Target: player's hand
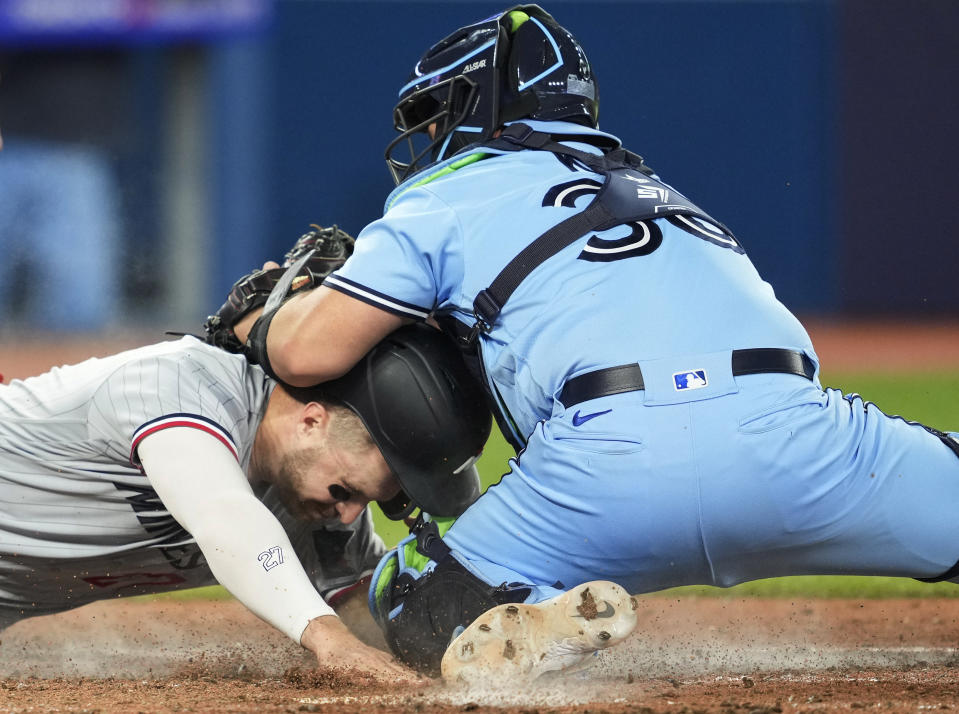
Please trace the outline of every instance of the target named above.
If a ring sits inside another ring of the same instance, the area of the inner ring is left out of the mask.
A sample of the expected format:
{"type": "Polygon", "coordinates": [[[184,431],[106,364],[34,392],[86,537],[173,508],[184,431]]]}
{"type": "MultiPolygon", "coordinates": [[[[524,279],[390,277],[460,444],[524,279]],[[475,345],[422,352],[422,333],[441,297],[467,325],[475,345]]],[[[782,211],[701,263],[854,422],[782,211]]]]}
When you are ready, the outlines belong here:
{"type": "Polygon", "coordinates": [[[250,329],[278,284],[285,287],[284,299],[307,291],[321,284],[330,273],[342,266],[353,250],[354,238],[334,225],[328,229],[314,224],[312,230],[301,236],[286,255],[283,266],[269,260],[261,270],[256,270],[236,281],[223,305],[204,322],[207,343],[235,353],[244,353],[244,345],[250,329]],[[286,277],[287,269],[293,267],[297,272],[286,277]]]}
{"type": "Polygon", "coordinates": [[[354,637],[338,617],[330,615],[312,619],[301,637],[301,644],[316,655],[318,664],[323,667],[330,667],[351,669],[355,673],[365,674],[384,682],[414,685],[425,685],[430,681],[398,662],[387,652],[365,645],[354,637]]]}

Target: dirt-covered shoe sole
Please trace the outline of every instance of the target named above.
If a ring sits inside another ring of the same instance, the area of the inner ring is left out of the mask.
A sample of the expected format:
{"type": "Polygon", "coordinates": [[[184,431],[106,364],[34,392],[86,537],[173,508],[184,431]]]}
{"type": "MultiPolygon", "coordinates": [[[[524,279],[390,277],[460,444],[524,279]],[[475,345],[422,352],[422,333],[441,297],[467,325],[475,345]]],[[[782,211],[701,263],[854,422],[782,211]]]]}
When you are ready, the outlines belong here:
{"type": "Polygon", "coordinates": [[[595,651],[613,646],[627,637],[635,627],[637,602],[619,585],[606,581],[593,581],[578,586],[551,599],[535,604],[503,604],[485,612],[451,642],[442,659],[441,669],[444,680],[473,683],[485,681],[532,680],[546,672],[566,669],[578,664],[595,651]]]}

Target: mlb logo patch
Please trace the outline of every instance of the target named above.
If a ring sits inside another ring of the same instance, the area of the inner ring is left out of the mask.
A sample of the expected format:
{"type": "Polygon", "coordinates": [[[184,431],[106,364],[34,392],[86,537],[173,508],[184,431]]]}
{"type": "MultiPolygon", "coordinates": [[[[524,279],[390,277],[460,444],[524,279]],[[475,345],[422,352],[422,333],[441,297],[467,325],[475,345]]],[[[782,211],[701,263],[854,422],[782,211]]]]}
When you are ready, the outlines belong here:
{"type": "Polygon", "coordinates": [[[708,379],[705,370],[691,370],[679,372],[673,374],[674,387],[676,391],[684,391],[702,388],[708,386],[708,379]]]}

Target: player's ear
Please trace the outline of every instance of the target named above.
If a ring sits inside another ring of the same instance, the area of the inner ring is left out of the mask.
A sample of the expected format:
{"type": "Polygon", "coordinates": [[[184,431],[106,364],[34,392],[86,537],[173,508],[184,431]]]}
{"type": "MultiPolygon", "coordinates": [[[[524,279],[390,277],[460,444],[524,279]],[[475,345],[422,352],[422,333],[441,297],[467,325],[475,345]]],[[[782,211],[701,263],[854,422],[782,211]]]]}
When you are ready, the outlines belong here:
{"type": "Polygon", "coordinates": [[[331,412],[326,406],[318,402],[309,402],[302,405],[300,411],[298,421],[298,429],[306,436],[314,436],[318,434],[325,434],[329,427],[331,420],[331,412]]]}

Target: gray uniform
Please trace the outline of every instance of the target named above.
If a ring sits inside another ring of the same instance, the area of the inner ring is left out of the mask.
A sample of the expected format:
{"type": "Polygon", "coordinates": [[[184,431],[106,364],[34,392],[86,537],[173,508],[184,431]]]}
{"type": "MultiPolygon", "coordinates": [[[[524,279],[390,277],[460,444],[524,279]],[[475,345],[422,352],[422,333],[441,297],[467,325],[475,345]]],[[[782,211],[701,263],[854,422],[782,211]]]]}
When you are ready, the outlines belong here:
{"type": "MultiPolygon", "coordinates": [[[[230,449],[246,472],[255,434],[274,383],[245,360],[187,337],[51,370],[42,375],[0,386],[0,628],[25,617],[66,610],[95,600],[216,584],[197,544],[163,505],[137,461],[136,445],[148,435],[169,427],[192,427],[214,436],[230,449]]],[[[374,567],[385,546],[373,530],[369,511],[347,527],[337,521],[305,523],[295,521],[281,505],[272,487],[253,489],[282,525],[319,594],[325,598],[352,584],[374,567]]],[[[215,493],[197,493],[196,498],[217,498],[215,493]]]]}

